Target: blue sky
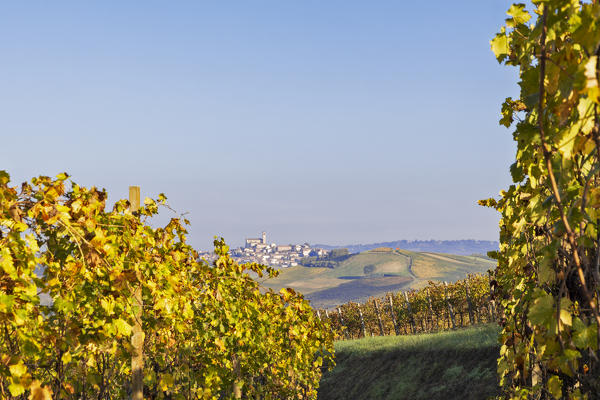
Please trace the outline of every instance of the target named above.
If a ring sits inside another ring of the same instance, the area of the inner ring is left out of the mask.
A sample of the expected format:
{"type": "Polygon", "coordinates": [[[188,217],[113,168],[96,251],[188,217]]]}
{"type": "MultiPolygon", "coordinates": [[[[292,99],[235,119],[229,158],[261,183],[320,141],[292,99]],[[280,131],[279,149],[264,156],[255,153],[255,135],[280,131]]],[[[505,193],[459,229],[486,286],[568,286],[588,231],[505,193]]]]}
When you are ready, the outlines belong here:
{"type": "Polygon", "coordinates": [[[17,183],[36,175],[54,175],[67,170],[80,185],[106,187],[112,201],[127,195],[127,185],[140,184],[143,197],[166,193],[173,208],[189,213],[191,242],[199,248],[209,248],[214,235],[222,235],[233,245],[240,245],[244,238],[266,230],[271,241],[341,244],[406,239],[498,239],[498,214],[475,204],[477,199],[496,195],[510,183],[508,169],[515,151],[510,132],[497,124],[500,105],[505,96],[517,96],[516,71],[498,65],[489,48],[489,41],[501,25],[510,2],[493,0],[450,2],[355,1],[137,2],[3,2],[0,6],[0,133],[0,165],[17,183]]]}

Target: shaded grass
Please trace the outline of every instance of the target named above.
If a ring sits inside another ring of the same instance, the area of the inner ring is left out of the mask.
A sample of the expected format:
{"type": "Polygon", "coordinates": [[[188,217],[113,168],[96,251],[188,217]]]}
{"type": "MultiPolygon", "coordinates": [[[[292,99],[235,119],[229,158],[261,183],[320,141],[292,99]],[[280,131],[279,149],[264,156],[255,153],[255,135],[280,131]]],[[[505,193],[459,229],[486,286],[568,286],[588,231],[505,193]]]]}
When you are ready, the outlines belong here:
{"type": "Polygon", "coordinates": [[[318,398],[323,400],[344,399],[425,399],[429,400],[456,399],[483,399],[498,394],[496,372],[496,361],[500,347],[497,342],[498,329],[494,324],[459,330],[439,333],[405,336],[387,336],[335,342],[337,367],[323,376],[318,398]]]}

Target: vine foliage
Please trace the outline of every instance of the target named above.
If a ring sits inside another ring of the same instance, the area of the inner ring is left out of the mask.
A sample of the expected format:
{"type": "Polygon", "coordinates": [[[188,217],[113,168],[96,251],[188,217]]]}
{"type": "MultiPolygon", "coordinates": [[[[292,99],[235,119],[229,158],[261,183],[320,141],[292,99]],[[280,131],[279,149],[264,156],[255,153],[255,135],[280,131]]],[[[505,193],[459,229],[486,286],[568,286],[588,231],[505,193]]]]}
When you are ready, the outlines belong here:
{"type": "Polygon", "coordinates": [[[502,107],[501,124],[514,129],[513,136],[517,144],[516,160],[510,169],[514,184],[501,193],[501,198],[484,200],[479,203],[498,209],[502,216],[500,223],[500,249],[492,255],[500,261],[496,274],[501,305],[503,311],[500,355],[498,369],[505,395],[510,399],[533,398],[595,398],[600,391],[600,365],[598,347],[600,320],[598,304],[600,277],[600,230],[600,91],[599,87],[600,25],[600,4],[596,1],[536,0],[529,5],[512,4],[505,24],[491,42],[491,48],[500,63],[519,68],[519,99],[507,98],[502,107]]]}
{"type": "Polygon", "coordinates": [[[493,323],[496,319],[493,295],[490,290],[490,282],[495,282],[486,275],[477,274],[447,285],[431,281],[424,287],[403,292],[388,293],[382,298],[372,297],[362,303],[350,302],[341,305],[331,310],[319,310],[320,319],[327,318],[334,332],[336,340],[353,339],[374,335],[397,335],[435,332],[487,323],[493,323]]]}
{"type": "Polygon", "coordinates": [[[249,273],[260,276],[277,272],[257,264],[238,265],[228,256],[228,248],[222,239],[214,241],[218,258],[212,266],[198,258],[198,254],[186,241],[186,221],[174,217],[162,228],[151,228],[149,220],[167,200],[161,193],[156,200],[147,197],[139,211],[131,212],[127,200],[118,201],[110,211],[105,211],[106,191],[67,184],[68,176],[62,173],[55,179],[41,176],[17,187],[10,185],[10,175],[0,170],[0,397],[10,399],[97,399],[126,398],[131,396],[131,333],[137,311],[133,293],[141,286],[143,299],[142,324],[144,334],[144,398],[156,399],[295,398],[315,398],[323,364],[332,365],[332,333],[328,325],[317,318],[306,300],[289,288],[276,292],[262,289],[249,273]]]}

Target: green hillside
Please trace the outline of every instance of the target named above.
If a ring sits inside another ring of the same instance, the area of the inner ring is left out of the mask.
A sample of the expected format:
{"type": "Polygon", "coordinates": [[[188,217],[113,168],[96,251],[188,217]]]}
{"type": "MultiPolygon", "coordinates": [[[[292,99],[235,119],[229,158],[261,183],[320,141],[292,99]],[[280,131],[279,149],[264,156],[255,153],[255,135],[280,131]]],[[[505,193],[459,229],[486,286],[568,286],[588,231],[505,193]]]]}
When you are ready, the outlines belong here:
{"type": "Polygon", "coordinates": [[[419,283],[426,283],[427,280],[438,280],[455,281],[463,278],[470,273],[485,273],[487,270],[495,268],[497,262],[488,258],[479,256],[466,256],[437,253],[399,251],[412,257],[412,271],[419,283]]]}
{"type": "Polygon", "coordinates": [[[445,254],[413,252],[380,248],[353,255],[337,264],[336,268],[324,268],[297,266],[280,270],[280,277],[264,281],[263,285],[278,290],[284,287],[290,287],[304,294],[314,307],[331,307],[350,301],[360,301],[372,296],[381,296],[387,292],[417,288],[425,285],[428,280],[442,280],[453,281],[464,278],[468,273],[485,272],[495,266],[494,261],[480,256],[461,256],[445,254]]]}
{"type": "Polygon", "coordinates": [[[322,400],[368,399],[421,400],[472,399],[485,399],[498,394],[496,370],[496,360],[499,350],[497,339],[498,328],[495,324],[468,329],[430,334],[403,336],[388,336],[335,342],[336,366],[332,371],[325,373],[321,381],[318,398],[322,400]]]}

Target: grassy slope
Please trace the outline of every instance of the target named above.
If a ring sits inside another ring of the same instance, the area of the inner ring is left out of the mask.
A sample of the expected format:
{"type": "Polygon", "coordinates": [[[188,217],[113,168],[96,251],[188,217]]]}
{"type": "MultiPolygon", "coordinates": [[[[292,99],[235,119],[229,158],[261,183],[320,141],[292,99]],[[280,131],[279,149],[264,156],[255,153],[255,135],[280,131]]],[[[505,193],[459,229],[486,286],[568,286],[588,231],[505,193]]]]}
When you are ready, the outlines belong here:
{"type": "Polygon", "coordinates": [[[361,301],[371,296],[381,296],[387,292],[422,287],[430,280],[442,280],[453,281],[463,278],[469,273],[484,272],[494,266],[493,261],[479,257],[429,253],[419,253],[401,250],[389,252],[372,250],[355,255],[344,261],[336,268],[313,268],[298,266],[281,270],[279,278],[263,282],[267,286],[277,290],[283,287],[290,287],[303,293],[316,307],[330,307],[353,300],[361,301]],[[369,275],[365,275],[364,267],[372,265],[374,269],[369,275]],[[412,259],[411,270],[407,267],[412,259]]]}
{"type": "Polygon", "coordinates": [[[409,399],[413,400],[484,399],[498,393],[496,374],[496,361],[500,347],[497,343],[498,327],[489,325],[455,331],[409,336],[388,336],[336,342],[336,367],[322,378],[319,393],[319,400],[366,399],[409,399]]]}
{"type": "Polygon", "coordinates": [[[320,268],[297,266],[281,270],[278,278],[266,281],[265,285],[276,290],[286,287],[291,287],[306,295],[315,307],[328,307],[354,300],[365,299],[369,297],[400,289],[411,283],[413,279],[408,270],[408,256],[395,252],[386,252],[370,251],[355,255],[344,261],[337,268],[320,268]],[[365,266],[373,266],[374,268],[369,275],[365,275],[365,266]]]}
{"type": "Polygon", "coordinates": [[[495,269],[495,261],[487,258],[472,256],[464,256],[436,253],[418,253],[401,251],[404,253],[409,253],[413,260],[412,271],[417,279],[413,287],[417,287],[424,284],[429,280],[440,281],[455,281],[459,279],[463,279],[468,273],[484,273],[489,269],[495,269]]]}

